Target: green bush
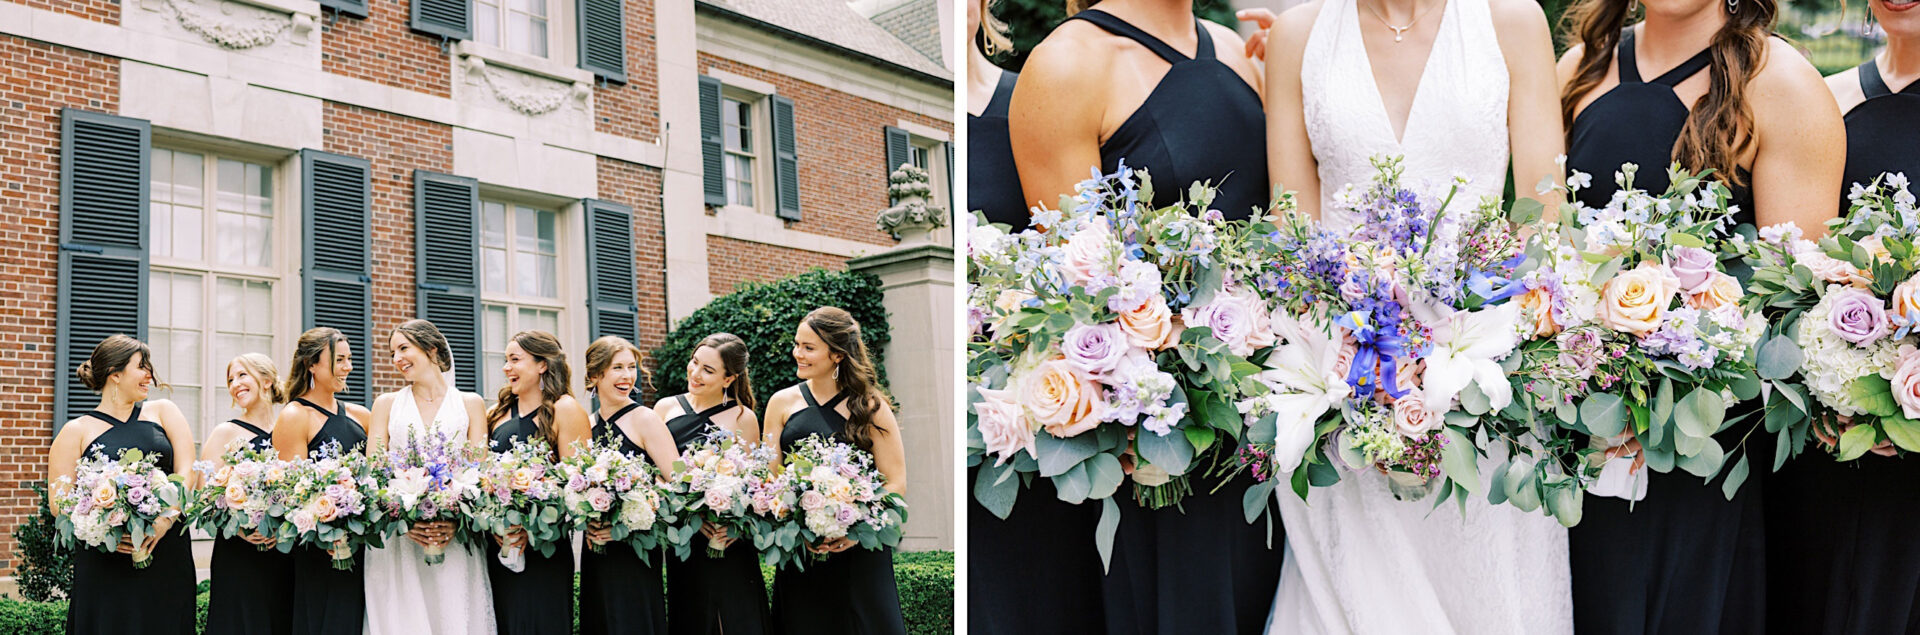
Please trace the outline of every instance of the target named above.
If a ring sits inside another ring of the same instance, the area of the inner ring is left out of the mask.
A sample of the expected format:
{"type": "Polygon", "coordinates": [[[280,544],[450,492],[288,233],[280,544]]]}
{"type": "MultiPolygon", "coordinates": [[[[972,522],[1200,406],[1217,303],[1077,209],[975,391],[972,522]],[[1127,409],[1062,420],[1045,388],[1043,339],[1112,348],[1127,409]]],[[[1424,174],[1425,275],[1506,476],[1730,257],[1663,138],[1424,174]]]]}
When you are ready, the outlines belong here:
{"type": "Polygon", "coordinates": [[[743,283],[733,293],[715,299],[680,322],[667,336],[663,344],[651,353],[656,396],[670,396],[685,391],[685,365],[699,341],[712,333],[725,332],[740,336],[749,346],[753,390],[763,415],[766,402],[774,392],[797,383],[791,351],[793,334],[804,315],[821,306],[836,306],[847,310],[857,321],[883,387],[887,380],[882,355],[890,336],[879,279],[871,274],[817,269],[765,283],[743,283]]]}
{"type": "Polygon", "coordinates": [[[12,635],[59,635],[66,632],[66,617],[69,604],[65,601],[44,602],[24,601],[7,598],[0,600],[0,632],[12,635]]]}
{"type": "Polygon", "coordinates": [[[35,515],[21,523],[14,531],[19,563],[15,573],[16,583],[22,596],[29,600],[44,602],[66,597],[72,583],[73,569],[70,550],[57,546],[54,518],[50,511],[47,492],[43,483],[36,481],[28,484],[38,499],[38,508],[35,515]]]}

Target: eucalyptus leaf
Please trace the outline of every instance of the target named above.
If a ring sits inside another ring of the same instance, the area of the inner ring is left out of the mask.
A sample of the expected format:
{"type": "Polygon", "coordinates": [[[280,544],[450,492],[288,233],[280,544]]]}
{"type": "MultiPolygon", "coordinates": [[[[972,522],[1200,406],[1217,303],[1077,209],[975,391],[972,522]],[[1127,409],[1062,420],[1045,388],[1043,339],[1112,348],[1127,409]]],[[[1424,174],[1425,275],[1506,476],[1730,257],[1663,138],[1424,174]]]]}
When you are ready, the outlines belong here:
{"type": "Polygon", "coordinates": [[[1091,482],[1086,464],[1079,464],[1053,479],[1056,487],[1059,500],[1069,503],[1077,504],[1086,500],[1091,492],[1091,482]]]}
{"type": "Polygon", "coordinates": [[[1765,342],[1760,347],[1756,366],[1759,376],[1766,379],[1781,380],[1789,378],[1797,372],[1804,360],[1804,354],[1793,339],[1785,335],[1777,335],[1765,342]]]}
{"type": "Polygon", "coordinates": [[[1487,494],[1489,505],[1499,505],[1507,501],[1507,490],[1505,482],[1512,463],[1508,462],[1503,462],[1496,468],[1492,474],[1487,494]]]}
{"type": "Polygon", "coordinates": [[[1608,393],[1595,393],[1588,396],[1579,406],[1580,420],[1592,435],[1611,438],[1625,430],[1627,411],[1624,401],[1618,396],[1608,393]]]}
{"type": "Polygon", "coordinates": [[[1583,492],[1578,487],[1570,486],[1552,488],[1550,509],[1556,520],[1565,527],[1571,528],[1578,524],[1581,520],[1583,512],[1583,492]]]}
{"type": "Polygon", "coordinates": [[[1186,473],[1194,456],[1194,448],[1184,434],[1171,433],[1163,435],[1147,432],[1140,435],[1137,440],[1138,454],[1150,463],[1157,465],[1172,475],[1180,475],[1186,473]]]}
{"type": "Polygon", "coordinates": [[[1442,466],[1448,477],[1472,493],[1481,493],[1483,486],[1477,472],[1477,454],[1471,441],[1464,431],[1451,425],[1441,429],[1448,442],[1442,451],[1442,466]]]}
{"type": "Polygon", "coordinates": [[[1724,450],[1717,441],[1710,438],[1704,440],[1698,451],[1688,456],[1683,456],[1677,460],[1677,466],[1696,476],[1709,479],[1722,467],[1725,457],[1724,450]]]}
{"type": "Polygon", "coordinates": [[[1045,477],[1058,476],[1097,453],[1099,449],[1099,443],[1094,435],[1083,434],[1072,437],[1062,438],[1043,433],[1035,435],[1035,450],[1039,463],[1039,475],[1045,477]]]}
{"type": "Polygon", "coordinates": [[[1255,419],[1248,431],[1248,440],[1254,443],[1263,444],[1270,444],[1275,442],[1277,431],[1277,413],[1268,412],[1255,419]]]}
{"type": "Polygon", "coordinates": [[[1095,533],[1096,547],[1100,556],[1104,572],[1110,571],[1111,556],[1120,515],[1118,504],[1114,498],[1107,498],[1102,501],[1102,512],[1097,524],[1095,533]]]}
{"type": "Polygon", "coordinates": [[[1113,496],[1124,480],[1124,473],[1119,459],[1112,454],[1097,454],[1085,463],[1090,482],[1089,498],[1102,499],[1113,496]]]}
{"type": "Polygon", "coordinates": [[[1723,494],[1727,500],[1732,500],[1748,476],[1749,468],[1747,455],[1743,452],[1740,458],[1728,472],[1722,486],[1723,494]]]}
{"type": "Polygon", "coordinates": [[[1724,420],[1727,407],[1725,401],[1716,390],[1702,388],[1694,390],[1683,397],[1676,404],[1675,419],[1684,435],[1699,438],[1708,437],[1717,432],[1724,420]]]}
{"type": "Polygon", "coordinates": [[[1267,511],[1269,502],[1273,500],[1272,495],[1279,479],[1270,479],[1257,483],[1247,489],[1243,496],[1243,511],[1246,522],[1250,524],[1254,522],[1267,511]]]}

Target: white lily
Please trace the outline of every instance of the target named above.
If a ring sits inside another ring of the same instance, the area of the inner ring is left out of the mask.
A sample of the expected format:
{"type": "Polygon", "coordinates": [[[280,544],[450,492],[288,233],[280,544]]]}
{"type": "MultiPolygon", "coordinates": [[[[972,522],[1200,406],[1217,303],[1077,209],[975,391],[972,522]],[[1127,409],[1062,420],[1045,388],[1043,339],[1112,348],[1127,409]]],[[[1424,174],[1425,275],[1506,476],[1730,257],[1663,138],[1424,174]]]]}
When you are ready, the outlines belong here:
{"type": "MultiPolygon", "coordinates": [[[[1266,361],[1268,368],[1258,376],[1273,391],[1259,400],[1276,414],[1275,456],[1283,473],[1296,470],[1314,439],[1315,424],[1327,411],[1337,409],[1352,391],[1341,374],[1336,371],[1342,346],[1341,338],[1302,323],[1281,312],[1274,312],[1271,318],[1274,333],[1284,339],[1266,361]]],[[[1255,402],[1250,401],[1242,406],[1243,411],[1255,402]]]]}
{"type": "Polygon", "coordinates": [[[1475,312],[1456,311],[1443,305],[1414,301],[1407,305],[1420,322],[1433,328],[1433,348],[1424,359],[1424,398],[1429,407],[1442,412],[1450,408],[1453,399],[1469,384],[1476,385],[1487,398],[1492,409],[1499,410],[1511,403],[1511,385],[1497,362],[1511,353],[1519,343],[1519,335],[1515,326],[1520,316],[1519,302],[1512,302],[1475,312]]]}

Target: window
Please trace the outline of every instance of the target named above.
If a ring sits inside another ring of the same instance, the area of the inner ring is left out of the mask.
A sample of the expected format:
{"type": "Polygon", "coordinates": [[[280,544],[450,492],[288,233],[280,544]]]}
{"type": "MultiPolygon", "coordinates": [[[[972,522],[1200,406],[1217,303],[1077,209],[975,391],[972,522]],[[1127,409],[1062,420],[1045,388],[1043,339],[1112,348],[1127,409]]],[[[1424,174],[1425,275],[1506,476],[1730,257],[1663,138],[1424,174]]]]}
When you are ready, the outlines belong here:
{"type": "Polygon", "coordinates": [[[724,148],[726,153],[724,172],[728,205],[755,206],[754,191],[755,176],[754,109],[752,103],[730,98],[722,100],[724,148]]]}
{"type": "Polygon", "coordinates": [[[932,193],[928,200],[929,205],[945,206],[951,200],[949,196],[948,170],[946,164],[947,156],[944,142],[924,138],[916,135],[912,139],[909,154],[911,164],[927,172],[932,193]]]}
{"type": "Polygon", "coordinates": [[[474,38],[478,41],[512,51],[542,57],[548,56],[550,18],[547,0],[474,0],[474,38]]]}
{"type": "Polygon", "coordinates": [[[558,212],[507,202],[483,200],[481,236],[483,313],[480,336],[486,367],[478,370],[485,379],[484,397],[491,401],[505,383],[499,369],[504,362],[506,341],[515,333],[526,330],[543,330],[565,339],[561,329],[563,309],[560,296],[563,282],[559,272],[558,212]]]}
{"type": "Polygon", "coordinates": [[[274,286],[279,280],[274,251],[275,203],[272,166],[207,153],[156,148],[151,151],[149,338],[157,374],[171,386],[154,396],[175,400],[191,423],[196,439],[203,439],[214,421],[224,420],[231,409],[225,387],[225,364],[240,353],[276,351],[274,286]]]}

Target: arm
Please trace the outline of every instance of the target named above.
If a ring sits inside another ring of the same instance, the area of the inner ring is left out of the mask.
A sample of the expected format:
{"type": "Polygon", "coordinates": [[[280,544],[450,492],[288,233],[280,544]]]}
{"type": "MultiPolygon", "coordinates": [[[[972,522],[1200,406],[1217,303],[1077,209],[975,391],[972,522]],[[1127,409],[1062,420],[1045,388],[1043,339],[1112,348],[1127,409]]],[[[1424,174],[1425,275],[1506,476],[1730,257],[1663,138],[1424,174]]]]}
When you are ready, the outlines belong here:
{"type": "Polygon", "coordinates": [[[1026,204],[1052,208],[1058,206],[1060,197],[1074,194],[1076,184],[1088,178],[1090,169],[1098,169],[1101,163],[1099,149],[1107,96],[1108,57],[1100,47],[1074,38],[1081,30],[1098,28],[1070,22],[1061,26],[1031,53],[1009,104],[1009,129],[1011,144],[1026,204]]]}
{"type": "MultiPolygon", "coordinates": [[[[213,471],[225,466],[226,454],[231,448],[239,431],[238,427],[224,422],[215,426],[203,443],[203,447],[206,453],[204,459],[210,463],[213,471]]],[[[193,489],[197,489],[204,486],[208,474],[195,471],[191,476],[189,480],[193,489]]]]}
{"type": "Polygon", "coordinates": [[[49,498],[49,508],[54,516],[60,516],[64,513],[53,500],[57,483],[63,478],[70,480],[75,476],[78,461],[83,450],[82,443],[84,433],[79,430],[78,419],[66,423],[56,437],[48,453],[47,476],[47,483],[49,498]]]}
{"type": "Polygon", "coordinates": [[[462,401],[468,417],[468,426],[467,437],[470,444],[485,447],[490,439],[490,423],[487,418],[483,399],[478,394],[462,393],[462,401]]]}
{"type": "Polygon", "coordinates": [[[307,457],[307,447],[314,433],[311,429],[312,414],[305,406],[295,404],[283,408],[278,415],[273,434],[273,446],[282,461],[293,461],[307,457]]]}
{"type": "Polygon", "coordinates": [[[782,460],[780,438],[789,415],[792,401],[796,392],[790,388],[777,392],[769,401],[767,409],[767,419],[761,433],[761,443],[775,451],[773,461],[778,465],[782,460]]]}
{"type": "Polygon", "coordinates": [[[1301,67],[1308,34],[1320,8],[1320,2],[1311,2],[1284,12],[1271,29],[1267,44],[1266,86],[1267,146],[1270,184],[1298,193],[1295,198],[1300,210],[1316,220],[1320,217],[1321,187],[1304,117],[1301,67]]]}
{"type": "Polygon", "coordinates": [[[761,433],[758,418],[750,409],[742,408],[742,412],[734,418],[731,426],[735,433],[740,435],[744,438],[761,438],[761,433]]]}
{"type": "Polygon", "coordinates": [[[183,413],[176,404],[169,400],[162,399],[150,402],[150,406],[155,410],[162,428],[168,438],[174,463],[174,474],[191,481],[192,467],[196,454],[192,432],[183,413]]]}
{"type": "Polygon", "coordinates": [[[883,434],[874,437],[872,452],[876,466],[887,480],[886,487],[889,491],[905,496],[906,490],[906,470],[903,441],[895,414],[888,405],[885,397],[877,393],[871,397],[879,407],[873,412],[873,421],[883,434]]]}
{"type": "Polygon", "coordinates": [[[675,463],[679,460],[678,450],[671,433],[662,420],[649,409],[636,409],[623,418],[633,429],[637,429],[642,447],[660,470],[668,474],[673,472],[675,463]]]}
{"type": "Polygon", "coordinates": [[[1544,14],[1538,4],[1521,0],[1497,0],[1492,7],[1497,36],[1507,64],[1510,81],[1508,121],[1513,173],[1516,196],[1535,199],[1552,206],[1545,211],[1547,220],[1556,219],[1558,198],[1538,194],[1538,186],[1544,179],[1563,184],[1564,177],[1555,161],[1565,153],[1565,136],[1559,110],[1559,81],[1554,62],[1552,40],[1544,14]]]}
{"type": "Polygon", "coordinates": [[[1257,94],[1264,98],[1264,76],[1260,69],[1246,53],[1249,46],[1232,28],[1204,19],[1199,24],[1208,29],[1215,44],[1216,58],[1230,68],[1253,88],[1257,94]]]}
{"type": "Polygon", "coordinates": [[[591,427],[587,413],[572,396],[563,396],[555,405],[555,428],[561,448],[557,448],[560,457],[565,458],[573,456],[575,443],[586,443],[590,439],[591,427]]]}
{"type": "Polygon", "coordinates": [[[1756,221],[1762,226],[1795,221],[1811,241],[1825,235],[1825,221],[1836,216],[1843,186],[1846,136],[1838,106],[1816,70],[1786,43],[1772,38],[1768,62],[1750,85],[1749,95],[1753,100],[1757,147],[1750,178],[1754,188],[1756,221]]]}
{"type": "Polygon", "coordinates": [[[379,453],[384,451],[388,444],[388,425],[392,407],[393,393],[380,395],[375,401],[370,420],[367,426],[367,446],[370,453],[379,453]]]}

